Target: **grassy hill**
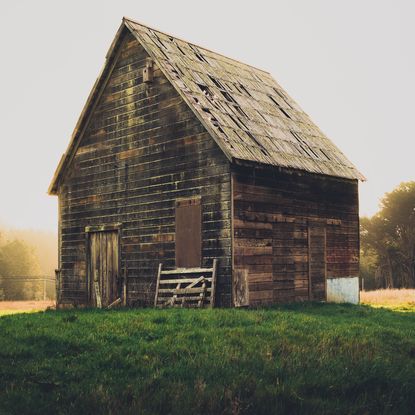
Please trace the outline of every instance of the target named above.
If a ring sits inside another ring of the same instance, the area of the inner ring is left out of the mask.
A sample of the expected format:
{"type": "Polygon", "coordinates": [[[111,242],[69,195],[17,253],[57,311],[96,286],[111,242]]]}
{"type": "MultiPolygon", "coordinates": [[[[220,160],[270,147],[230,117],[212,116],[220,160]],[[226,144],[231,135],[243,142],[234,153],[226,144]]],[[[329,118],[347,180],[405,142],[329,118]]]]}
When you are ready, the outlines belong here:
{"type": "Polygon", "coordinates": [[[320,304],[306,304],[259,310],[175,310],[65,311],[12,315],[0,317],[0,414],[205,414],[311,414],[412,414],[415,407],[415,312],[371,308],[367,306],[320,304]]]}

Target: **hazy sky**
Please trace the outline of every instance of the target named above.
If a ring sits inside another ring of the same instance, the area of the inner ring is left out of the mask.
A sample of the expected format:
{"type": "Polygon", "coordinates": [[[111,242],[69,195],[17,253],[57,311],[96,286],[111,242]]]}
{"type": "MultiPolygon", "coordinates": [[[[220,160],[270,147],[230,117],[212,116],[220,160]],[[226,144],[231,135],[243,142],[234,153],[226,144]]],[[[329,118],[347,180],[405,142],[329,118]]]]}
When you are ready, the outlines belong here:
{"type": "Polygon", "coordinates": [[[0,224],[16,227],[55,230],[57,223],[56,197],[47,196],[46,191],[60,157],[65,150],[74,126],[103,63],[105,55],[124,15],[224,54],[269,71],[320,127],[367,177],[369,181],[360,186],[361,214],[370,215],[377,210],[379,198],[402,181],[415,180],[415,138],[413,130],[415,86],[415,1],[330,0],[180,1],[122,1],[41,1],[0,0],[0,48],[1,54],[0,77],[0,224]]]}

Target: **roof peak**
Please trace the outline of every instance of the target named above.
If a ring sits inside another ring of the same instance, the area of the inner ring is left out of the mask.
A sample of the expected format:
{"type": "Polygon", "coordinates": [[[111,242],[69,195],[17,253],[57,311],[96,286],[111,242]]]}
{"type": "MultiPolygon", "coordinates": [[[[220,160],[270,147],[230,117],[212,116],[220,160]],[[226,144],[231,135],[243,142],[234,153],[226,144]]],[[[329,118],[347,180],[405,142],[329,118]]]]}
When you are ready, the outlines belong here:
{"type": "Polygon", "coordinates": [[[123,16],[123,22],[128,21],[140,26],[173,38],[191,45],[217,55],[244,65],[251,67],[251,68],[271,76],[270,72],[266,70],[255,66],[224,54],[213,50],[204,46],[194,43],[172,34],[159,29],[153,27],[141,22],[126,16],[123,16]]]}

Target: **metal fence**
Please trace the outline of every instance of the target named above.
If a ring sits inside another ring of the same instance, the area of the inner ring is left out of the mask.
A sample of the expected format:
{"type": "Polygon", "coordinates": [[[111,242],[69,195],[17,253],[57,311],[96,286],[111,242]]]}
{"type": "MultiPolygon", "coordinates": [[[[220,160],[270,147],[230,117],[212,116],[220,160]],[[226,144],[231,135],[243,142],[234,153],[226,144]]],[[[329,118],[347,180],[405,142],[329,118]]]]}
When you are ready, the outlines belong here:
{"type": "Polygon", "coordinates": [[[34,300],[38,301],[43,300],[56,300],[56,279],[49,276],[0,276],[0,300],[7,301],[30,300],[34,300]]]}

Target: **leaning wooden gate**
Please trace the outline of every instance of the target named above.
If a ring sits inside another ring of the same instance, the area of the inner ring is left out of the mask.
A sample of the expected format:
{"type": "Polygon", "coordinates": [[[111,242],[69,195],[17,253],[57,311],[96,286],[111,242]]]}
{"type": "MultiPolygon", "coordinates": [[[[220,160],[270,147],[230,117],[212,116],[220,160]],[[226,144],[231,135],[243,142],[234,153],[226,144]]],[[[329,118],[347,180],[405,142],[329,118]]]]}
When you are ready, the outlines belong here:
{"type": "Polygon", "coordinates": [[[216,279],[217,260],[214,258],[212,268],[180,268],[172,270],[162,270],[162,264],[159,264],[155,297],[154,306],[159,307],[184,307],[201,308],[206,306],[210,307],[214,307],[216,279]]]}

